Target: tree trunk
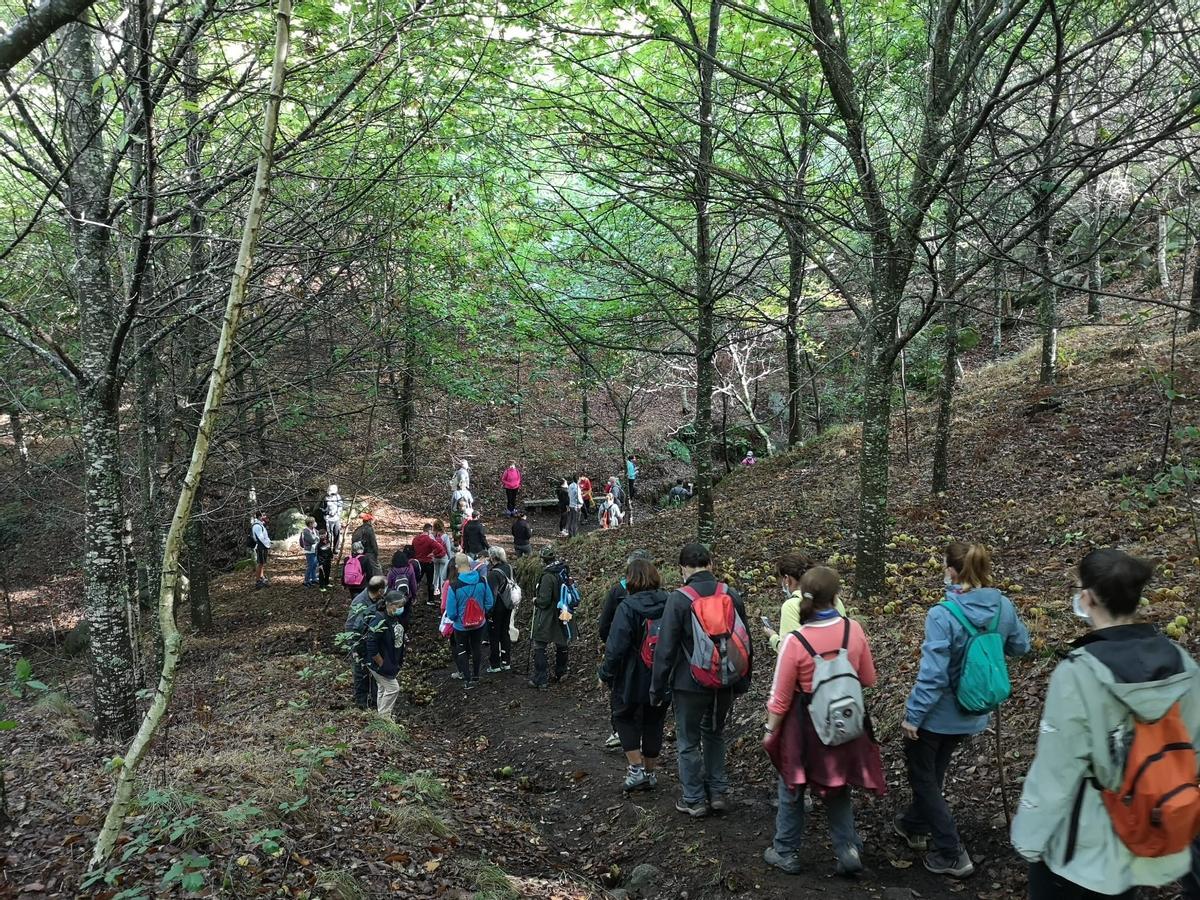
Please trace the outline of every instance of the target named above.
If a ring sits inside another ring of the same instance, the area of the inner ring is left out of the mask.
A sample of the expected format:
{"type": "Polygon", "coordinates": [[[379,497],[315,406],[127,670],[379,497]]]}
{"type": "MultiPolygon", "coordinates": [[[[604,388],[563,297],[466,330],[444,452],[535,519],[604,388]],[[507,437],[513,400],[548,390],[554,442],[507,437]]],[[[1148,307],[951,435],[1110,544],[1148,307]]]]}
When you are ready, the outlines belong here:
{"type": "Polygon", "coordinates": [[[15,407],[9,407],[10,425],[14,447],[14,451],[18,472],[23,474],[27,470],[29,454],[24,431],[21,411],[15,407]]]}
{"type": "MultiPolygon", "coordinates": [[[[939,408],[935,436],[931,487],[934,494],[945,493],[948,483],[948,449],[953,411],[953,398],[957,377],[960,310],[955,296],[951,294],[942,296],[942,313],[944,330],[944,352],[941,382],[939,386],[939,408]]],[[[948,227],[943,274],[939,280],[942,285],[954,285],[957,279],[957,216],[952,214],[948,227]]]]}
{"type": "Polygon", "coordinates": [[[1164,298],[1171,298],[1171,288],[1168,261],[1169,217],[1165,209],[1160,209],[1156,217],[1157,223],[1156,262],[1160,287],[1163,292],[1164,298]]]}
{"type": "Polygon", "coordinates": [[[866,363],[863,384],[862,448],[860,455],[860,489],[855,578],[857,596],[863,598],[879,596],[884,589],[887,534],[890,448],[890,423],[894,359],[888,352],[889,334],[875,334],[875,328],[868,327],[864,354],[866,363]]]}
{"type": "Polygon", "coordinates": [[[210,632],[213,626],[210,590],[210,573],[208,561],[207,537],[203,518],[204,512],[204,483],[202,477],[197,484],[193,508],[188,526],[185,533],[186,554],[183,569],[189,583],[189,611],[191,624],[200,632],[210,632]]]}
{"type": "Polygon", "coordinates": [[[999,358],[1002,351],[1003,333],[1003,324],[1005,312],[1005,297],[1003,285],[1003,271],[1001,261],[997,258],[993,263],[992,269],[993,315],[993,333],[992,344],[993,358],[999,358]]]}
{"type": "Polygon", "coordinates": [[[788,387],[788,447],[795,447],[802,439],[803,383],[801,369],[799,330],[805,271],[804,224],[798,217],[787,217],[785,221],[789,263],[788,292],[785,334],[785,350],[788,387]]]}
{"type": "Polygon", "coordinates": [[[279,0],[274,63],[257,169],[204,406],[191,457],[165,543],[159,599],[160,626],[164,637],[164,655],[157,691],[118,772],[115,794],[96,843],[89,867],[94,870],[104,864],[114,848],[127,813],[140,766],[160,724],[164,719],[175,685],[175,671],[180,655],[181,639],[174,622],[174,606],[178,594],[187,592],[188,582],[179,572],[178,560],[194,500],[200,484],[226,384],[230,361],[245,303],[247,285],[267,195],[288,46],[291,0],[279,0]]]}
{"type": "Polygon", "coordinates": [[[1187,331],[1192,332],[1200,330],[1200,239],[1194,243],[1193,252],[1193,265],[1190,304],[1187,331]]]}
{"type": "Polygon", "coordinates": [[[582,422],[582,440],[585,444],[588,440],[590,427],[590,416],[587,377],[587,364],[586,347],[580,350],[580,359],[581,414],[582,422]]]}
{"type": "Polygon", "coordinates": [[[813,422],[814,434],[820,435],[824,429],[823,411],[817,377],[817,371],[810,353],[804,350],[803,357],[804,364],[808,373],[808,382],[810,395],[813,408],[813,422]]]}
{"type": "Polygon", "coordinates": [[[1039,327],[1041,331],[1041,347],[1039,381],[1041,385],[1054,385],[1057,379],[1058,301],[1058,290],[1054,280],[1054,259],[1052,243],[1053,216],[1049,208],[1049,196],[1039,200],[1040,211],[1036,233],[1038,268],[1042,281],[1039,309],[1039,327]]]}
{"type": "MultiPolygon", "coordinates": [[[[401,383],[400,414],[402,477],[406,483],[415,480],[417,472],[417,458],[415,436],[415,375],[417,360],[417,342],[415,329],[411,326],[416,320],[412,315],[411,296],[411,282],[406,292],[404,304],[406,323],[403,342],[403,369],[401,383]]],[[[406,270],[411,270],[411,265],[406,263],[406,270]]]]}
{"type": "Polygon", "coordinates": [[[1087,252],[1088,256],[1088,316],[1090,321],[1099,323],[1103,314],[1103,304],[1101,294],[1103,287],[1103,276],[1101,260],[1101,227],[1102,219],[1101,192],[1098,183],[1093,182],[1090,189],[1091,202],[1087,252]]]}

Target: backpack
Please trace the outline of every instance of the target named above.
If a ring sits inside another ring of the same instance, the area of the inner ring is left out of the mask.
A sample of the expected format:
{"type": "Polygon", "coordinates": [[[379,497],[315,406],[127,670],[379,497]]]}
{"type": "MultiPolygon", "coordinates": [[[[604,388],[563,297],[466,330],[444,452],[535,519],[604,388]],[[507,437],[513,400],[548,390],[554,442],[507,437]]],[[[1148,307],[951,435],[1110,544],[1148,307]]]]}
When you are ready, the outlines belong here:
{"type": "Polygon", "coordinates": [[[825,746],[836,747],[856,739],[865,733],[866,711],[860,679],[849,657],[848,649],[851,627],[850,619],[844,619],[844,633],[841,646],[834,657],[829,659],[817,653],[799,630],[792,633],[813,658],[812,689],[807,702],[810,717],[819,740],[825,746]]]}
{"type": "Polygon", "coordinates": [[[573,614],[581,602],[581,596],[577,586],[574,581],[568,577],[564,577],[560,574],[560,583],[559,600],[557,606],[560,610],[564,609],[573,614]]]}
{"type": "Polygon", "coordinates": [[[678,590],[690,600],[693,647],[688,661],[692,677],[702,687],[714,690],[730,687],[747,676],[750,666],[750,639],[744,623],[736,610],[724,584],[719,582],[715,594],[701,597],[691,586],[682,586],[678,590]]]}
{"type": "Polygon", "coordinates": [[[361,557],[352,556],[347,558],[343,565],[342,580],[344,585],[361,585],[364,579],[361,557]]]}
{"type": "Polygon", "coordinates": [[[461,616],[462,625],[467,630],[473,630],[482,627],[486,620],[486,614],[481,604],[475,595],[474,585],[467,597],[461,616]]]}
{"type": "Polygon", "coordinates": [[[1140,857],[1155,858],[1182,852],[1200,832],[1200,787],[1197,783],[1197,754],[1177,701],[1162,718],[1154,722],[1144,722],[1134,718],[1133,740],[1127,755],[1122,782],[1118,790],[1101,789],[1102,798],[1116,834],[1132,853],[1140,857]]]}
{"type": "Polygon", "coordinates": [[[1010,696],[1012,691],[1004,651],[1004,637],[998,631],[1001,609],[997,613],[985,632],[972,625],[956,602],[946,599],[940,603],[966,630],[968,637],[963,653],[962,667],[955,690],[956,703],[965,714],[980,715],[994,711],[1010,696]]]}
{"type": "Polygon", "coordinates": [[[344,641],[347,649],[352,652],[361,654],[365,646],[365,639],[368,627],[372,618],[378,611],[369,601],[365,604],[352,602],[350,612],[344,626],[344,633],[347,633],[338,639],[344,641]]]}
{"type": "Polygon", "coordinates": [[[503,584],[496,593],[496,600],[503,604],[504,608],[509,610],[513,609],[514,605],[512,594],[513,580],[498,567],[495,570],[504,580],[503,584]]]}
{"type": "Polygon", "coordinates": [[[661,619],[645,619],[643,636],[640,649],[640,657],[643,665],[648,669],[653,669],[654,656],[659,640],[661,625],[661,619]]]}

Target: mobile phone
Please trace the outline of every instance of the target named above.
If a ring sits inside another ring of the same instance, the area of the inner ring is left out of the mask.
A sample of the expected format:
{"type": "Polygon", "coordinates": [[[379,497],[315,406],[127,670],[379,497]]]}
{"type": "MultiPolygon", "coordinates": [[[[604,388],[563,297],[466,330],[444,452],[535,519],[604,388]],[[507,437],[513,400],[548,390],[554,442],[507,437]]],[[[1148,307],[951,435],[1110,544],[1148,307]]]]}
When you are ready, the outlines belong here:
{"type": "Polygon", "coordinates": [[[764,627],[765,628],[770,629],[771,625],[770,621],[768,617],[764,615],[765,616],[761,616],[761,621],[764,627]]]}

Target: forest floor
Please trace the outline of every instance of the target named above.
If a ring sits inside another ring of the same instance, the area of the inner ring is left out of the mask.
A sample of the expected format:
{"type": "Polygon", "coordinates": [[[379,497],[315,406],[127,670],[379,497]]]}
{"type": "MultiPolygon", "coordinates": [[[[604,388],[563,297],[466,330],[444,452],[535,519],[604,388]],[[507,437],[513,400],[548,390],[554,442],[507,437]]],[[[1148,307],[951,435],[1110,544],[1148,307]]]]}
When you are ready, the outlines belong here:
{"type": "MultiPolygon", "coordinates": [[[[857,807],[869,875],[853,883],[836,879],[820,806],[810,822],[806,874],[786,877],[760,861],[772,833],[771,768],[758,744],[768,673],[763,639],[754,689],[736,705],[728,732],[736,806],[724,816],[692,821],[675,812],[674,746],[668,741],[659,791],[623,798],[621,754],[602,748],[609,731],[606,692],[595,682],[596,643],[587,626],[630,549],[641,544],[658,554],[668,579],[675,576],[674,555],[694,529],[690,511],[636,511],[633,527],[564,542],[561,549],[585,587],[585,611],[568,681],[542,693],[527,688],[528,642],[518,643],[515,672],[489,678],[470,696],[451,678],[445,642],[435,635],[435,610],[417,603],[398,725],[388,726],[352,707],[347,667],[331,645],[348,606],[344,590],[324,595],[301,586],[299,557],[277,558],[271,587],[252,592],[248,573],[231,573],[214,583],[215,633],[190,635],[171,715],[145,766],[138,801],[106,883],[82,884],[87,855],[112,787],[106,765],[117,751],[85,737],[89,682],[78,663],[22,645],[46,691],[25,687],[8,712],[20,726],[1,735],[11,820],[0,832],[0,897],[94,896],[124,900],[157,895],[243,897],[599,897],[609,888],[625,888],[638,865],[653,864],[652,891],[659,897],[785,896],[800,891],[827,898],[1019,897],[1024,872],[1007,845],[1001,770],[1011,810],[1032,751],[1045,682],[1058,657],[1081,628],[1069,610],[1071,567],[1090,545],[1118,544],[1158,563],[1146,616],[1160,625],[1195,611],[1200,565],[1194,530],[1196,507],[1185,471],[1164,482],[1157,463],[1165,434],[1195,423],[1200,383],[1200,340],[1179,345],[1169,402],[1161,387],[1170,368],[1169,346],[1132,344],[1091,330],[1073,337],[1062,385],[1038,388],[1027,357],[968,376],[958,403],[951,457],[953,494],[930,498],[926,484],[933,411],[913,410],[907,455],[898,416],[893,457],[894,542],[889,546],[889,594],[852,610],[867,626],[881,678],[869,697],[893,793],[857,807]],[[933,877],[890,833],[891,815],[906,798],[898,724],[917,662],[923,614],[940,595],[940,550],[950,536],[981,540],[996,549],[999,581],[1030,623],[1036,652],[1012,666],[1016,691],[999,738],[990,730],[961,749],[947,789],[978,873],[960,884],[933,877]]],[[[744,592],[752,615],[778,616],[778,591],[769,567],[781,550],[800,545],[852,578],[857,429],[838,429],[794,452],[727,477],[718,490],[716,552],[723,576],[744,592]]],[[[419,526],[420,516],[397,506],[376,505],[384,556],[419,526]]],[[[1171,438],[1169,461],[1191,467],[1196,441],[1171,438]]],[[[517,621],[527,633],[529,603],[517,621]]]]}

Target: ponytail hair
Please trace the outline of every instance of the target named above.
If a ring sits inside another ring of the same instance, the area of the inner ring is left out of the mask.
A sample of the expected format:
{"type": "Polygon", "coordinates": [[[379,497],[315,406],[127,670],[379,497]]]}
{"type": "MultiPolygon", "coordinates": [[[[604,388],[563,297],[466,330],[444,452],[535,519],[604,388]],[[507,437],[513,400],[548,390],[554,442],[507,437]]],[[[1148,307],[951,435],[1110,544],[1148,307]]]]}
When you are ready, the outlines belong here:
{"type": "Polygon", "coordinates": [[[992,561],[990,551],[982,544],[968,544],[961,542],[952,542],[947,548],[945,556],[946,565],[958,572],[958,583],[964,587],[971,589],[990,587],[992,582],[992,561]]]}
{"type": "Polygon", "coordinates": [[[815,561],[805,552],[798,550],[789,550],[780,556],[775,567],[777,577],[789,576],[798,581],[802,579],[805,573],[815,565],[815,561]]]}
{"type": "Polygon", "coordinates": [[[840,576],[834,569],[824,566],[815,566],[803,574],[800,585],[802,596],[799,620],[803,623],[812,617],[815,612],[834,607],[840,587],[840,576]]]}

